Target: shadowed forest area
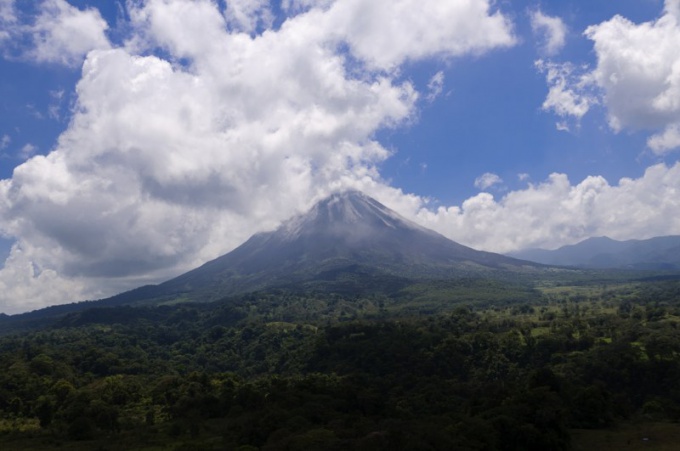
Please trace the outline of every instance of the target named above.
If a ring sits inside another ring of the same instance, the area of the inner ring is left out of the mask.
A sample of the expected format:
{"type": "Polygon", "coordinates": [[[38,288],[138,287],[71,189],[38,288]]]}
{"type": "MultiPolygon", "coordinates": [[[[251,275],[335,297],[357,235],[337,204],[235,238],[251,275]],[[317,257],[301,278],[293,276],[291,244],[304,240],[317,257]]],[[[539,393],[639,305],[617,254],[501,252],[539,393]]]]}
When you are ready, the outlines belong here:
{"type": "Polygon", "coordinates": [[[663,281],[543,287],[529,302],[498,305],[446,302],[424,312],[384,296],[360,297],[279,291],[249,295],[208,304],[96,308],[69,314],[44,329],[8,334],[0,339],[0,447],[5,450],[59,449],[288,450],[380,449],[563,450],[625,445],[624,449],[663,449],[664,443],[677,443],[680,405],[680,281],[663,281]]]}

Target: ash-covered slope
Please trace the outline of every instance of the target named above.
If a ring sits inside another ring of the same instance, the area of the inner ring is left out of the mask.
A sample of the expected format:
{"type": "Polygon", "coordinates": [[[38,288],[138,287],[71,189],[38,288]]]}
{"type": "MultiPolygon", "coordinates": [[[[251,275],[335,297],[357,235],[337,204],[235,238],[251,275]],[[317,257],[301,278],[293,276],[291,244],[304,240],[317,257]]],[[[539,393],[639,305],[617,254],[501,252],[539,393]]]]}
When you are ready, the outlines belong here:
{"type": "Polygon", "coordinates": [[[290,219],[273,232],[257,234],[235,250],[198,268],[158,286],[164,294],[186,293],[188,298],[204,300],[276,286],[288,286],[321,281],[355,278],[391,277],[399,280],[410,279],[488,276],[492,273],[522,270],[538,265],[492,253],[478,251],[454,242],[431,230],[422,227],[404,218],[375,200],[357,191],[349,191],[331,196],[318,203],[307,213],[290,219]]]}

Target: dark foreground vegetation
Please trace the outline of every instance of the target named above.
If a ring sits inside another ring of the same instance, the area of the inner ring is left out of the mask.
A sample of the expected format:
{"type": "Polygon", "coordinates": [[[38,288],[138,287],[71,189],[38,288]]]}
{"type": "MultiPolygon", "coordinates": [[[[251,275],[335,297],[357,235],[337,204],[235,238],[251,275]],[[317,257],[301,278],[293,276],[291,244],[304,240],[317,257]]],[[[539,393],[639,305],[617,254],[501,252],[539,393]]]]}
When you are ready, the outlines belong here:
{"type": "Polygon", "coordinates": [[[546,286],[528,302],[510,302],[500,305],[441,302],[439,310],[423,312],[382,296],[355,298],[344,295],[273,293],[246,296],[217,303],[152,307],[111,307],[72,313],[46,329],[0,337],[0,449],[45,449],[310,450],[568,450],[592,436],[589,432],[642,421],[671,425],[680,419],[680,281],[665,280],[612,285],[546,286]]]}

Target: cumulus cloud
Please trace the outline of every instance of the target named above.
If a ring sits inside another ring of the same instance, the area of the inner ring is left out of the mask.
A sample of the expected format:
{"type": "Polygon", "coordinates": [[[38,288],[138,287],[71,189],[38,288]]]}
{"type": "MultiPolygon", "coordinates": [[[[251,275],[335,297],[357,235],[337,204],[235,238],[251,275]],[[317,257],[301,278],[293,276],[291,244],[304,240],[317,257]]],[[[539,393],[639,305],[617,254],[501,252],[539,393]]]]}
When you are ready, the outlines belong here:
{"type": "Polygon", "coordinates": [[[37,9],[38,13],[36,17],[21,17],[17,12],[15,0],[0,0],[0,24],[3,28],[0,32],[0,42],[6,55],[32,60],[41,63],[54,63],[74,67],[81,64],[86,54],[93,49],[111,47],[105,33],[108,27],[98,10],[91,8],[80,10],[64,0],[43,0],[37,9]],[[26,47],[25,42],[30,42],[30,46],[26,47]]]}
{"type": "Polygon", "coordinates": [[[655,153],[660,155],[680,147],[680,123],[678,124],[672,124],[666,127],[662,133],[656,134],[649,138],[647,142],[648,147],[655,153]]]}
{"type": "Polygon", "coordinates": [[[20,244],[15,244],[12,248],[9,256],[5,262],[4,268],[0,272],[0,292],[9,294],[13,298],[9,300],[5,299],[0,304],[0,309],[6,313],[13,313],[37,309],[47,305],[63,303],[65,299],[72,299],[73,293],[82,292],[84,287],[82,283],[74,279],[68,279],[60,276],[55,270],[38,266],[35,261],[45,260],[40,256],[34,254],[35,248],[24,247],[20,244]]]}
{"type": "Polygon", "coordinates": [[[607,235],[616,239],[639,239],[680,233],[680,217],[676,214],[680,207],[680,162],[670,167],[660,164],[648,168],[643,176],[638,179],[623,178],[613,185],[600,176],[591,176],[576,184],[571,184],[566,175],[554,173],[542,183],[529,185],[526,189],[511,191],[498,200],[488,193],[481,193],[463,202],[461,206],[441,207],[436,210],[422,208],[418,211],[404,206],[401,212],[416,218],[420,223],[464,244],[480,249],[503,252],[532,247],[556,248],[562,245],[575,243],[589,237],[607,235]]]}
{"type": "Polygon", "coordinates": [[[482,53],[491,49],[514,45],[516,41],[509,20],[499,12],[491,12],[490,2],[486,0],[470,1],[448,1],[424,2],[417,0],[344,0],[335,2],[329,11],[329,28],[341,31],[353,54],[373,69],[390,70],[407,61],[436,56],[452,57],[473,53],[482,53]]]}
{"type": "Polygon", "coordinates": [[[567,27],[560,18],[546,15],[539,10],[530,13],[530,19],[532,31],[540,41],[539,46],[539,50],[546,56],[551,56],[555,55],[561,51],[565,44],[567,31],[567,27]]]}
{"type": "Polygon", "coordinates": [[[227,22],[231,29],[236,30],[240,30],[249,34],[261,29],[266,29],[271,27],[274,17],[269,4],[269,0],[230,0],[224,13],[227,22]]]}
{"type": "MultiPolygon", "coordinates": [[[[590,74],[570,63],[557,63],[541,60],[536,60],[535,65],[539,72],[544,73],[549,87],[548,95],[542,105],[543,111],[550,111],[565,119],[572,118],[578,122],[598,100],[596,94],[591,92],[591,78],[590,74]]],[[[557,123],[557,129],[568,131],[569,127],[566,119],[557,123]]]]}
{"type": "Polygon", "coordinates": [[[561,116],[583,117],[595,100],[606,108],[610,128],[616,132],[626,129],[633,130],[650,130],[653,134],[648,141],[649,148],[658,155],[680,148],[677,132],[680,122],[680,27],[679,0],[666,0],[663,14],[656,20],[637,24],[619,15],[599,24],[589,26],[583,34],[592,41],[597,61],[595,67],[580,74],[573,64],[567,63],[558,64],[539,61],[536,68],[545,73],[550,90],[543,107],[561,116]]]}
{"type": "Polygon", "coordinates": [[[497,184],[502,183],[502,179],[496,174],[487,172],[480,176],[476,178],[474,182],[474,186],[482,190],[485,190],[497,184]]]}
{"type": "MultiPolygon", "coordinates": [[[[209,0],[150,0],[128,3],[129,34],[124,47],[111,48],[102,40],[95,50],[66,48],[67,55],[86,54],[70,124],[48,155],[36,155],[15,169],[12,178],[0,181],[0,234],[18,240],[0,273],[0,310],[8,312],[41,305],[105,296],[144,283],[161,281],[228,251],[257,231],[274,228],[280,221],[310,206],[316,200],[342,187],[353,187],[411,204],[418,200],[383,185],[376,166],[390,155],[373,137],[377,130],[411,122],[419,95],[410,82],[398,80],[398,65],[410,60],[478,53],[514,43],[510,23],[483,0],[464,2],[368,2],[341,0],[319,7],[296,2],[299,11],[275,30],[251,31],[267,23],[240,20],[209,0]]],[[[245,17],[258,17],[262,2],[234,2],[242,7],[255,5],[245,17]]],[[[44,61],[53,61],[50,50],[36,50],[44,61]]],[[[89,31],[107,29],[91,20],[89,31]]]]}
{"type": "Polygon", "coordinates": [[[638,128],[659,128],[680,122],[680,32],[680,26],[675,10],[678,2],[668,0],[666,4],[665,14],[655,21],[636,24],[621,16],[616,16],[610,20],[587,28],[584,34],[593,41],[597,59],[597,66],[593,72],[594,80],[604,92],[604,101],[609,113],[609,121],[612,129],[619,130],[625,127],[638,128]]]}
{"type": "Polygon", "coordinates": [[[41,6],[41,13],[34,24],[30,29],[33,35],[35,48],[30,52],[30,56],[39,62],[50,62],[73,66],[80,64],[84,56],[92,49],[110,47],[105,32],[108,26],[97,9],[80,10],[72,6],[64,0],[45,0],[41,6]]]}

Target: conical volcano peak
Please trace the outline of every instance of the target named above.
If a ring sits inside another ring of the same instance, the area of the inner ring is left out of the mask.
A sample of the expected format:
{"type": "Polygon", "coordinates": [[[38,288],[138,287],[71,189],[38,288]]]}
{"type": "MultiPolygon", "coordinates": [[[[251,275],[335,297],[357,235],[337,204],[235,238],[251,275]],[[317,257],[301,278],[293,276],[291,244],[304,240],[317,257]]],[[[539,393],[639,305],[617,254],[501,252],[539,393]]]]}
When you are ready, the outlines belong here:
{"type": "Polygon", "coordinates": [[[335,193],[317,203],[306,213],[293,218],[283,224],[278,231],[289,239],[293,239],[303,235],[316,234],[322,231],[333,234],[354,235],[361,233],[367,233],[369,229],[416,229],[425,231],[427,230],[401,216],[374,199],[356,190],[348,190],[341,192],[335,193]]]}
{"type": "Polygon", "coordinates": [[[286,221],[277,230],[257,234],[233,251],[154,288],[155,297],[190,293],[195,298],[214,300],[225,296],[279,286],[324,286],[330,289],[373,290],[373,280],[403,281],[437,278],[488,276],[498,272],[523,271],[525,267],[538,265],[491,253],[478,251],[452,241],[437,233],[409,221],[376,200],[360,192],[353,190],[335,193],[317,203],[306,213],[286,221]]]}
{"type": "Polygon", "coordinates": [[[393,221],[404,221],[406,220],[374,199],[356,190],[343,191],[345,192],[336,193],[330,196],[316,205],[317,212],[325,216],[332,221],[352,223],[363,222],[372,218],[377,217],[389,218],[393,221]]]}

